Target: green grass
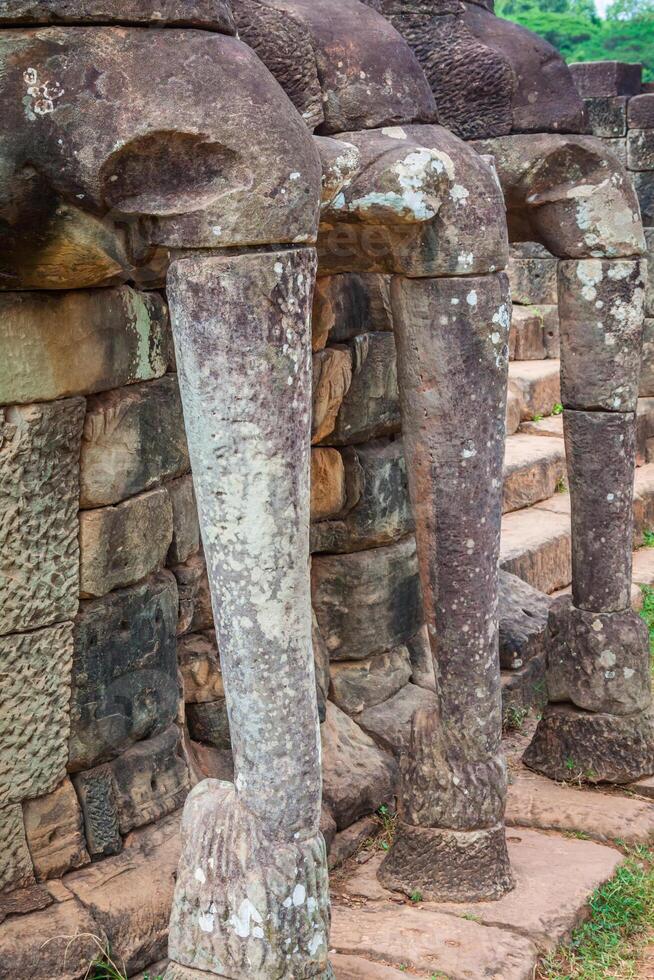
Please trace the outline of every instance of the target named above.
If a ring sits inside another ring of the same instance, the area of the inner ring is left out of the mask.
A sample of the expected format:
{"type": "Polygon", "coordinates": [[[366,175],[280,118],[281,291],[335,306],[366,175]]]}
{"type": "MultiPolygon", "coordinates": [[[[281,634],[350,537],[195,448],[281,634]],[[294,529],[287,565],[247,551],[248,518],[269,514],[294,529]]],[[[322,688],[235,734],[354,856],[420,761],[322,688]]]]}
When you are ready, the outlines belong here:
{"type": "Polygon", "coordinates": [[[552,409],[552,415],[557,416],[562,415],[564,410],[562,403],[555,403],[552,409]]]}
{"type": "Polygon", "coordinates": [[[641,589],[643,596],[643,605],[640,614],[647,626],[649,631],[652,671],[654,674],[654,590],[651,586],[643,585],[641,589]]]}
{"type": "Polygon", "coordinates": [[[589,902],[591,912],[589,920],[575,930],[570,944],[555,951],[542,962],[538,976],[542,980],[628,980],[638,977],[638,961],[645,945],[650,942],[654,925],[654,852],[640,846],[630,852],[612,880],[596,890],[589,902]]]}
{"type": "Polygon", "coordinates": [[[654,531],[650,530],[645,530],[643,533],[643,542],[645,547],[654,547],[654,531]]]}

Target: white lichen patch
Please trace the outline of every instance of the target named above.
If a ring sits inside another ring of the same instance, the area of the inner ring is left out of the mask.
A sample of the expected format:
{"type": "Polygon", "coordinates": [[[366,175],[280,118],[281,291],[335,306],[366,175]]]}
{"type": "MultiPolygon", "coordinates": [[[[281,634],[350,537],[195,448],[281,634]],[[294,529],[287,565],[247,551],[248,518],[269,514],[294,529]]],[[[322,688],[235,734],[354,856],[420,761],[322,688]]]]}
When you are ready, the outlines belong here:
{"type": "MultiPolygon", "coordinates": [[[[237,913],[233,913],[229,919],[229,924],[239,938],[246,938],[253,934],[254,928],[263,926],[263,920],[260,914],[252,902],[246,898],[241,903],[237,913]]],[[[260,929],[261,933],[260,939],[264,935],[260,929]]]]}
{"type": "Polygon", "coordinates": [[[216,907],[212,902],[207,912],[198,912],[198,923],[201,930],[206,933],[210,933],[214,932],[216,907]]]}
{"type": "Polygon", "coordinates": [[[381,131],[383,135],[396,140],[403,140],[407,139],[407,135],[405,131],[402,127],[397,126],[393,127],[384,127],[381,131]]]}
{"type": "Polygon", "coordinates": [[[30,121],[34,121],[36,117],[50,114],[54,112],[56,103],[64,94],[64,90],[57,81],[39,82],[38,70],[31,67],[25,70],[23,74],[27,95],[26,114],[30,121]]]}
{"type": "Polygon", "coordinates": [[[466,297],[466,301],[469,306],[473,308],[477,306],[478,300],[478,296],[476,290],[471,290],[466,297]]]}
{"type": "Polygon", "coordinates": [[[462,184],[455,184],[450,191],[450,196],[456,203],[460,204],[465,203],[469,196],[469,192],[462,184]]]}

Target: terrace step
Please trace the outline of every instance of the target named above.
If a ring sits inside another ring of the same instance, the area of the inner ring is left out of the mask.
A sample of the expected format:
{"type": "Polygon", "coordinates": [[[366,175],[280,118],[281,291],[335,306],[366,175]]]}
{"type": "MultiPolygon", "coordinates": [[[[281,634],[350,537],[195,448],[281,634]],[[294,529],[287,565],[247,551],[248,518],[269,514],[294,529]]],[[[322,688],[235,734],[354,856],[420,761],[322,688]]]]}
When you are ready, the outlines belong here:
{"type": "Polygon", "coordinates": [[[540,436],[526,433],[520,433],[507,437],[505,453],[504,474],[503,512],[507,513],[525,508],[552,496],[565,478],[566,474],[565,452],[563,439],[544,439],[540,436]]]}
{"type": "Polygon", "coordinates": [[[525,421],[551,415],[553,409],[560,401],[560,361],[553,359],[544,360],[514,361],[509,364],[509,380],[513,390],[517,392],[520,399],[521,419],[525,421]]]}

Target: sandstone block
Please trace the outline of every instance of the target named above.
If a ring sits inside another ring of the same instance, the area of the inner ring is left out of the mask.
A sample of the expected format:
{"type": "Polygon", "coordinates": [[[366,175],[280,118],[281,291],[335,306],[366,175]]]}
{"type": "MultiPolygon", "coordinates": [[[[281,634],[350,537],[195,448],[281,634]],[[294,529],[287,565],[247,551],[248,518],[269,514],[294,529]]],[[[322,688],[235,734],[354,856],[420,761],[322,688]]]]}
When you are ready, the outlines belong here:
{"type": "Polygon", "coordinates": [[[361,334],[393,329],[390,295],[390,277],[376,274],[345,273],[340,275],[319,277],[316,282],[312,320],[314,350],[323,348],[328,338],[331,343],[344,343],[361,334]]]}
{"type": "Polygon", "coordinates": [[[523,306],[515,305],[513,309],[511,325],[509,336],[509,355],[512,360],[543,360],[546,356],[543,327],[543,317],[539,313],[539,307],[523,306]]]}
{"type": "Polygon", "coordinates": [[[575,609],[569,596],[564,596],[556,600],[550,609],[547,638],[548,662],[547,680],[550,702],[571,702],[580,708],[590,711],[629,715],[645,709],[651,701],[647,627],[638,614],[631,611],[600,613],[575,609]]]}
{"type": "Polygon", "coordinates": [[[183,681],[184,700],[187,704],[210,702],[224,698],[225,692],[215,635],[212,631],[207,633],[188,634],[179,638],[177,646],[177,657],[183,681]]]}
{"type": "Polygon", "coordinates": [[[563,440],[545,439],[539,436],[519,433],[507,439],[505,448],[504,463],[503,513],[514,511],[551,497],[567,473],[563,440]]]}
{"type": "Polygon", "coordinates": [[[509,384],[507,394],[506,425],[506,436],[512,435],[518,430],[521,421],[522,401],[519,388],[511,382],[509,384]]]}
{"type": "Polygon", "coordinates": [[[402,440],[398,439],[393,441],[383,439],[344,449],[343,454],[347,499],[337,519],[323,521],[312,526],[311,545],[313,552],[351,552],[385,545],[404,537],[415,528],[410,504],[402,440]]]}
{"type": "Polygon", "coordinates": [[[642,324],[646,267],[643,261],[586,259],[579,261],[563,261],[559,263],[559,272],[562,403],[569,408],[627,412],[636,411],[642,339],[642,324]]]}
{"type": "Polygon", "coordinates": [[[319,442],[332,434],[336,418],[352,380],[352,371],[351,356],[349,350],[341,348],[328,348],[315,354],[313,358],[313,390],[312,443],[319,442]]]}
{"type": "Polygon", "coordinates": [[[354,662],[335,662],[330,665],[330,698],[337,706],[350,715],[354,715],[366,709],[389,699],[409,682],[412,671],[408,647],[401,646],[381,655],[354,662]]]}
{"type": "Polygon", "coordinates": [[[173,521],[171,500],[165,489],[161,488],[131,498],[117,505],[84,511],[80,513],[80,585],[83,598],[99,597],[114,589],[132,585],[163,566],[172,539],[173,521]]]}
{"type": "Polygon", "coordinates": [[[646,318],[644,325],[644,336],[642,360],[639,391],[640,395],[645,397],[654,396],[654,318],[646,318]]]}
{"type": "Polygon", "coordinates": [[[39,630],[0,638],[0,673],[3,679],[3,709],[0,715],[0,807],[42,796],[53,791],[66,774],[67,746],[70,725],[70,690],[73,655],[73,624],[66,623],[39,630]]]}
{"type": "Polygon", "coordinates": [[[536,416],[545,416],[551,414],[553,406],[561,401],[560,369],[558,360],[548,360],[538,361],[510,362],[509,367],[509,386],[519,397],[520,417],[523,421],[533,420],[536,416]]]}
{"type": "Polygon", "coordinates": [[[16,0],[0,12],[0,23],[19,24],[66,24],[105,24],[115,22],[121,24],[148,24],[155,26],[172,25],[207,28],[229,34],[234,34],[234,21],[228,0],[193,0],[189,3],[168,0],[163,6],[148,0],[144,3],[136,0],[125,0],[117,14],[111,0],[16,0]]]}
{"type": "Polygon", "coordinates": [[[592,134],[597,137],[614,138],[624,136],[627,130],[627,107],[629,100],[624,96],[604,96],[585,99],[585,106],[592,134]]]}
{"type": "Polygon", "coordinates": [[[637,95],[629,100],[628,107],[628,121],[630,129],[654,129],[654,92],[637,95]]]}
{"type": "Polygon", "coordinates": [[[413,716],[418,709],[438,711],[438,701],[435,693],[410,683],[404,686],[395,694],[387,700],[368,707],[356,717],[357,724],[379,745],[388,751],[393,752],[398,759],[409,750],[413,716]]]}
{"type": "Polygon", "coordinates": [[[166,729],[176,717],[179,698],[176,653],[177,591],[174,577],[168,572],[159,572],[143,583],[82,604],[74,629],[75,650],[72,679],[70,756],[69,767],[74,773],[115,757],[135,741],[158,734],[166,729]]]}
{"type": "Polygon", "coordinates": [[[632,179],[639,201],[643,223],[646,227],[650,227],[654,226],[654,171],[645,171],[641,172],[635,172],[630,175],[632,179]]]}
{"type": "Polygon", "coordinates": [[[43,880],[60,877],[68,871],[88,863],[90,859],[86,847],[82,815],[76,794],[70,779],[65,779],[52,793],[26,802],[23,807],[26,837],[37,878],[43,880]]]}
{"type": "Polygon", "coordinates": [[[205,559],[202,554],[192,555],[186,562],[172,567],[177,582],[179,603],[177,631],[178,635],[190,632],[197,632],[214,629],[214,623],[210,592],[205,559]]]}
{"type": "Polygon", "coordinates": [[[501,571],[499,578],[499,638],[500,662],[502,670],[518,670],[535,657],[545,657],[545,638],[549,609],[551,601],[549,597],[514,575],[501,571]]]}
{"type": "Polygon", "coordinates": [[[647,261],[647,279],[645,295],[645,313],[646,317],[654,316],[654,229],[650,228],[645,230],[647,249],[646,259],[647,261]]]}
{"type": "Polygon", "coordinates": [[[180,397],[176,376],[170,375],[153,382],[107,392],[89,399],[81,451],[81,508],[90,508],[110,505],[156,486],[166,480],[180,476],[189,470],[189,459],[180,397]]]}
{"type": "Polygon", "coordinates": [[[409,651],[412,671],[411,679],[412,683],[427,690],[435,692],[436,688],[434,661],[428,634],[427,625],[423,626],[408,642],[407,647],[409,651]]]}
{"type": "Polygon", "coordinates": [[[152,738],[134,745],[110,765],[113,778],[114,791],[120,832],[123,836],[135,829],[157,821],[179,809],[183,804],[190,789],[189,771],[181,752],[181,733],[177,726],[173,725],[164,732],[152,738]]]}
{"type": "Polygon", "coordinates": [[[397,772],[392,756],[382,750],[343,712],[329,701],[326,720],[321,729],[322,749],[323,798],[333,815],[339,830],[343,830],[362,817],[374,812],[393,796],[397,772]]]}
{"type": "Polygon", "coordinates": [[[638,64],[631,64],[623,62],[606,60],[590,62],[574,63],[569,66],[578,92],[584,99],[602,97],[629,96],[640,94],[642,81],[642,66],[638,64]]]}
{"type": "Polygon", "coordinates": [[[97,945],[92,937],[97,937],[103,943],[106,939],[106,933],[82,903],[72,898],[67,901],[56,902],[47,909],[27,915],[18,915],[5,922],[0,929],[0,960],[5,977],[31,980],[80,980],[99,953],[97,945]],[[71,936],[80,937],[74,942],[69,941],[71,936]]]}
{"type": "Polygon", "coordinates": [[[332,660],[358,660],[402,644],[415,635],[422,623],[422,606],[414,538],[408,538],[390,546],[348,555],[330,556],[314,556],[312,563],[312,585],[313,603],[319,626],[332,660]]]}
{"type": "Polygon", "coordinates": [[[627,163],[630,171],[654,171],[654,129],[630,129],[627,135],[627,163]]]}
{"type": "Polygon", "coordinates": [[[626,169],[627,167],[627,142],[626,137],[614,138],[601,138],[601,142],[610,153],[615,156],[620,164],[626,169]]]}
{"type": "Polygon", "coordinates": [[[395,340],[392,333],[368,333],[356,337],[352,342],[352,380],[340,405],[333,430],[325,441],[335,445],[345,445],[365,442],[374,437],[397,432],[400,427],[400,417],[395,340]]]}
{"type": "Polygon", "coordinates": [[[0,922],[3,918],[2,893],[27,888],[34,884],[34,868],[27,844],[22,811],[18,803],[0,808],[0,829],[2,833],[3,846],[2,855],[0,859],[0,922]]]}
{"type": "Polygon", "coordinates": [[[311,521],[322,521],[339,513],[345,507],[347,498],[345,470],[342,456],[338,450],[329,448],[313,448],[311,454],[311,521]]]}
{"type": "Polygon", "coordinates": [[[110,766],[106,764],[72,776],[83,814],[86,840],[89,853],[94,857],[106,857],[120,852],[122,848],[122,839],[120,834],[112,771],[110,766]]]}
{"type": "Polygon", "coordinates": [[[518,253],[512,248],[507,269],[513,303],[520,305],[556,305],[558,301],[557,282],[557,259],[551,255],[540,255],[536,257],[526,257],[518,253]]]}
{"type": "Polygon", "coordinates": [[[78,398],[53,403],[0,409],[0,512],[3,516],[0,526],[0,552],[3,558],[0,573],[0,635],[47,625],[54,622],[72,618],[77,611],[79,588],[78,510],[80,441],[84,414],[84,399],[78,398]]]}
{"type": "Polygon", "coordinates": [[[501,557],[501,568],[517,576],[543,593],[551,593],[570,584],[572,579],[570,519],[568,515],[554,512],[527,509],[506,515],[502,522],[501,557]]]}
{"type": "Polygon", "coordinates": [[[159,377],[166,372],[171,357],[172,341],[165,304],[158,294],[139,292],[127,286],[117,288],[63,292],[42,292],[34,291],[0,293],[0,345],[5,353],[0,368],[0,404],[46,401],[79,394],[89,394],[159,377]]]}
{"type": "Polygon", "coordinates": [[[188,475],[171,481],[165,485],[172,505],[172,540],[167,558],[168,564],[176,564],[184,562],[199,550],[200,544],[200,532],[197,505],[194,492],[192,477],[188,475]]]}
{"type": "Polygon", "coordinates": [[[365,817],[339,833],[334,833],[332,841],[328,849],[330,870],[337,867],[358,851],[370,838],[374,838],[379,832],[380,824],[377,817],[365,817]]]}
{"type": "Polygon", "coordinates": [[[210,702],[189,703],[186,707],[186,719],[190,735],[193,740],[220,750],[228,750],[232,748],[226,701],[224,697],[210,702]]]}

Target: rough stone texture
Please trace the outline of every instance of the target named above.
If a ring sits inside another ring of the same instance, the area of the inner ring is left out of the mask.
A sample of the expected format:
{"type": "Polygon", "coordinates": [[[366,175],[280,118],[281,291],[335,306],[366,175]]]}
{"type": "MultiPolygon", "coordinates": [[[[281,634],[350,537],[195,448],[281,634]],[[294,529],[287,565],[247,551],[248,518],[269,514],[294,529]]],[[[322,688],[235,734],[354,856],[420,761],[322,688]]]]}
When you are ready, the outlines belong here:
{"type": "Polygon", "coordinates": [[[410,276],[447,276],[479,274],[506,266],[508,246],[500,190],[489,162],[441,126],[399,126],[375,131],[342,133],[339,138],[341,153],[335,156],[334,146],[325,147],[322,140],[319,146],[325,169],[341,174],[351,160],[347,179],[336,182],[323,207],[318,245],[320,264],[323,274],[346,272],[394,272],[410,276]]]}
{"type": "Polygon", "coordinates": [[[539,307],[527,306],[514,306],[513,311],[509,341],[509,354],[511,360],[543,360],[547,355],[544,336],[544,316],[539,307]]]}
{"type": "MultiPolygon", "coordinates": [[[[300,82],[310,83],[315,92],[315,72],[318,76],[322,98],[323,117],[320,132],[339,133],[349,130],[363,130],[415,121],[432,121],[436,115],[434,100],[419,65],[408,47],[388,22],[356,0],[333,0],[328,9],[317,6],[309,0],[258,0],[257,6],[279,11],[301,27],[309,43],[293,46],[299,60],[314,62],[289,69],[287,52],[285,65],[279,63],[278,45],[274,37],[277,18],[273,19],[268,9],[259,22],[251,20],[246,25],[239,15],[242,0],[235,0],[234,6],[244,39],[251,44],[298,106],[308,101],[299,97],[300,82]]],[[[245,10],[251,9],[252,3],[246,3],[245,10]]]]}
{"type": "Polygon", "coordinates": [[[347,555],[313,556],[311,571],[313,603],[319,626],[332,660],[359,660],[404,643],[418,631],[422,621],[422,606],[415,550],[415,540],[411,537],[389,546],[347,555]]]}
{"type": "Polygon", "coordinates": [[[186,719],[190,735],[194,740],[221,750],[230,750],[232,747],[226,701],[224,697],[210,702],[206,701],[195,703],[191,703],[186,706],[186,719]]]}
{"type": "Polygon", "coordinates": [[[186,562],[172,567],[177,582],[179,602],[179,615],[176,632],[180,635],[187,633],[214,629],[214,620],[205,557],[201,554],[192,555],[186,562]]]}
{"type": "Polygon", "coordinates": [[[80,590],[83,598],[100,597],[114,589],[132,585],[163,566],[173,536],[173,518],[171,501],[165,489],[161,488],[129,499],[115,506],[83,511],[80,515],[80,590]]]}
{"type": "Polygon", "coordinates": [[[330,698],[337,706],[350,715],[355,715],[390,698],[408,683],[412,672],[409,652],[407,647],[401,646],[381,655],[355,662],[335,662],[330,665],[330,698]]]}
{"type": "Polygon", "coordinates": [[[651,682],[649,670],[649,646],[647,628],[640,616],[632,611],[600,613],[575,609],[569,596],[564,596],[556,600],[550,609],[547,638],[548,662],[547,682],[550,702],[570,702],[588,711],[613,713],[617,715],[628,715],[645,709],[651,701],[651,682]]]}
{"type": "Polygon", "coordinates": [[[85,400],[77,398],[50,404],[8,407],[0,410],[0,511],[3,515],[0,527],[0,552],[3,558],[0,573],[0,605],[2,609],[0,635],[20,630],[33,629],[73,617],[77,611],[79,587],[79,561],[77,513],[79,492],[78,462],[85,400]]]}
{"type": "Polygon", "coordinates": [[[622,62],[606,60],[593,62],[573,63],[570,68],[575,85],[580,95],[584,98],[627,96],[637,95],[641,91],[642,75],[642,66],[638,64],[630,64],[622,62]]]}
{"type": "Polygon", "coordinates": [[[352,368],[351,380],[338,407],[335,423],[326,441],[335,445],[342,445],[367,442],[369,439],[398,431],[400,427],[399,398],[398,394],[395,343],[393,334],[385,332],[358,335],[353,341],[351,358],[352,368]]]}
{"type": "Polygon", "coordinates": [[[431,691],[435,692],[436,688],[434,659],[430,644],[427,626],[425,625],[407,643],[410,655],[412,670],[412,683],[431,691]]]}
{"type": "Polygon", "coordinates": [[[311,454],[311,521],[323,521],[327,518],[334,516],[345,508],[347,500],[347,495],[345,469],[342,457],[338,450],[327,448],[313,448],[311,454]]]}
{"type": "Polygon", "coordinates": [[[182,806],[190,788],[188,768],[182,757],[180,730],[174,725],[160,735],[131,747],[121,757],[110,764],[113,778],[114,794],[118,815],[120,833],[124,835],[137,828],[149,823],[155,823],[182,806]]]}
{"type": "Polygon", "coordinates": [[[322,741],[322,763],[323,799],[333,815],[339,830],[346,828],[362,817],[374,812],[394,795],[397,772],[392,756],[380,749],[343,711],[328,701],[326,720],[321,729],[322,741]]]}
{"type": "MultiPolygon", "coordinates": [[[[0,293],[0,338],[5,355],[0,371],[0,403],[45,401],[77,394],[88,394],[159,377],[166,372],[172,350],[166,306],[158,294],[139,292],[127,286],[103,290],[82,290],[70,292],[33,292],[0,293]]],[[[49,283],[41,281],[37,285],[42,288],[49,283]]]]}
{"type": "Polygon", "coordinates": [[[312,642],[318,712],[320,723],[324,723],[326,716],[326,706],[330,682],[330,665],[329,652],[320,631],[315,613],[312,608],[312,642]]]}
{"type": "Polygon", "coordinates": [[[344,476],[347,495],[337,519],[323,521],[312,526],[311,539],[312,552],[347,553],[385,545],[404,537],[415,529],[410,505],[402,441],[383,439],[344,449],[342,458],[345,464],[344,476]]]}
{"type": "Polygon", "coordinates": [[[179,391],[176,376],[169,376],[148,384],[136,385],[89,398],[81,452],[81,508],[90,508],[111,505],[142,491],[150,489],[165,480],[180,476],[189,470],[189,460],[179,391]]]}
{"type": "Polygon", "coordinates": [[[75,651],[72,677],[70,758],[69,770],[78,771],[114,757],[126,749],[133,741],[153,736],[165,730],[176,716],[178,696],[175,632],[177,617],[177,592],[174,577],[168,572],[159,572],[143,583],[82,604],[75,626],[75,651]]]}
{"type": "Polygon", "coordinates": [[[560,402],[561,395],[560,386],[560,367],[558,361],[554,360],[537,361],[513,362],[509,363],[509,377],[511,386],[518,396],[521,421],[527,421],[532,420],[537,416],[549,415],[554,405],[560,402]]]}
{"type": "Polygon", "coordinates": [[[644,336],[642,366],[639,391],[641,396],[649,396],[654,395],[654,318],[644,320],[644,336]]]}
{"type": "Polygon", "coordinates": [[[607,612],[629,609],[630,601],[633,522],[633,495],[635,456],[636,420],[633,414],[569,411],[564,411],[564,427],[568,465],[572,520],[573,595],[575,607],[607,612]],[[601,455],[596,449],[602,447],[601,455]]]}
{"type": "Polygon", "coordinates": [[[647,279],[645,293],[645,316],[650,317],[654,316],[654,229],[645,228],[645,235],[647,246],[647,252],[646,256],[647,262],[647,279]]]}
{"type": "Polygon", "coordinates": [[[200,532],[196,501],[193,486],[192,477],[188,475],[166,483],[166,490],[170,498],[172,509],[172,540],[168,553],[167,560],[168,564],[175,564],[184,562],[199,550],[200,544],[200,532]]]}
{"type": "Polygon", "coordinates": [[[73,776],[73,780],[84,818],[84,827],[88,851],[94,857],[103,857],[119,853],[122,848],[112,771],[109,765],[105,764],[73,776]]]}
{"type": "Polygon", "coordinates": [[[66,778],[52,793],[26,802],[23,807],[25,833],[37,879],[41,881],[52,878],[58,878],[68,871],[88,863],[90,859],[86,847],[81,811],[72,783],[66,778]]]}
{"type": "Polygon", "coordinates": [[[342,348],[328,348],[315,354],[313,358],[312,430],[312,443],[318,442],[332,435],[335,427],[336,418],[351,384],[352,378],[352,363],[350,351],[342,348]]]}
{"type": "Polygon", "coordinates": [[[502,570],[499,577],[499,603],[498,607],[500,664],[503,670],[518,670],[534,658],[544,656],[548,614],[551,603],[550,598],[517,577],[502,570]]]}
{"type": "Polygon", "coordinates": [[[553,439],[544,440],[537,436],[526,434],[517,434],[506,441],[504,464],[503,513],[514,511],[551,497],[566,475],[566,464],[563,440],[557,442],[553,439]]]}
{"type": "Polygon", "coordinates": [[[357,724],[383,748],[394,753],[399,760],[410,748],[413,717],[418,710],[438,712],[439,704],[435,693],[409,682],[389,699],[367,708],[356,717],[357,724]]]}
{"type": "Polygon", "coordinates": [[[654,129],[654,92],[650,92],[643,94],[637,95],[629,100],[628,107],[628,119],[629,127],[635,129],[654,129]]]}
{"type": "MultiPolygon", "coordinates": [[[[593,839],[612,844],[619,838],[629,845],[648,844],[654,832],[654,807],[644,801],[615,794],[609,794],[560,786],[521,767],[513,773],[513,779],[508,791],[506,817],[509,826],[551,830],[572,834],[582,834],[593,839]]],[[[637,782],[633,788],[635,792],[641,792],[637,782]]],[[[559,880],[559,884],[568,878],[567,874],[559,880]]]]}
{"type": "Polygon", "coordinates": [[[123,0],[118,12],[112,0],[11,0],[7,0],[0,12],[0,23],[15,24],[69,23],[74,24],[112,23],[171,25],[209,29],[231,34],[235,32],[233,17],[228,0],[193,0],[189,3],[178,0],[166,0],[156,3],[151,0],[123,0]]]}
{"type": "Polygon", "coordinates": [[[501,557],[501,568],[522,579],[541,592],[549,594],[570,584],[572,577],[570,515],[530,508],[504,516],[502,524],[501,557]]]}
{"type": "Polygon", "coordinates": [[[654,725],[651,710],[628,716],[618,716],[613,714],[582,712],[568,705],[550,705],[546,709],[534,737],[523,758],[528,767],[557,781],[569,781],[595,783],[607,782],[625,784],[654,773],[654,725]]]}
{"type": "Polygon", "coordinates": [[[0,923],[4,917],[3,899],[2,894],[8,891],[27,888],[33,885],[35,880],[32,860],[27,844],[22,811],[19,803],[0,808],[0,826],[4,843],[3,853],[0,859],[0,923]]]}
{"type": "Polygon", "coordinates": [[[651,171],[647,172],[636,172],[630,175],[639,201],[643,223],[646,227],[650,227],[654,226],[654,172],[651,171]]]}
{"type": "Polygon", "coordinates": [[[312,322],[314,351],[317,344],[323,347],[327,340],[333,343],[342,343],[353,339],[360,334],[393,329],[390,295],[390,277],[374,274],[345,273],[341,275],[319,277],[316,282],[313,305],[312,322]]]}
{"type": "Polygon", "coordinates": [[[616,138],[624,136],[627,131],[627,107],[629,100],[623,96],[605,97],[586,98],[585,106],[589,124],[594,136],[604,138],[616,138]]]}
{"type": "Polygon", "coordinates": [[[546,658],[544,654],[533,658],[518,670],[502,671],[502,706],[503,726],[509,730],[515,727],[516,721],[524,717],[526,713],[539,713],[548,701],[546,678],[546,658]]]}
{"type": "Polygon", "coordinates": [[[650,129],[630,129],[627,138],[627,161],[629,170],[634,171],[652,171],[654,168],[654,130],[650,129]]]}
{"type": "Polygon", "coordinates": [[[188,634],[179,638],[177,648],[177,657],[183,681],[184,701],[188,704],[214,701],[225,696],[224,686],[216,642],[215,634],[214,633],[188,634]]]}
{"type": "Polygon", "coordinates": [[[625,260],[600,261],[592,258],[576,262],[559,262],[559,297],[561,356],[561,400],[566,408],[629,412],[636,411],[643,331],[643,311],[646,271],[645,262],[625,260]]]}
{"type": "Polygon", "coordinates": [[[510,283],[512,299],[515,304],[532,305],[556,305],[558,301],[557,268],[557,259],[547,252],[541,256],[524,256],[511,247],[507,272],[510,283]]]}
{"type": "Polygon", "coordinates": [[[70,718],[69,708],[71,668],[73,656],[72,624],[66,623],[39,630],[0,638],[0,673],[3,678],[3,709],[0,719],[0,807],[42,796],[54,790],[65,776],[70,718]]]}
{"type": "Polygon", "coordinates": [[[378,834],[380,826],[379,817],[365,817],[339,833],[335,833],[332,841],[328,848],[330,870],[345,862],[350,857],[358,851],[361,846],[378,834]]]}

